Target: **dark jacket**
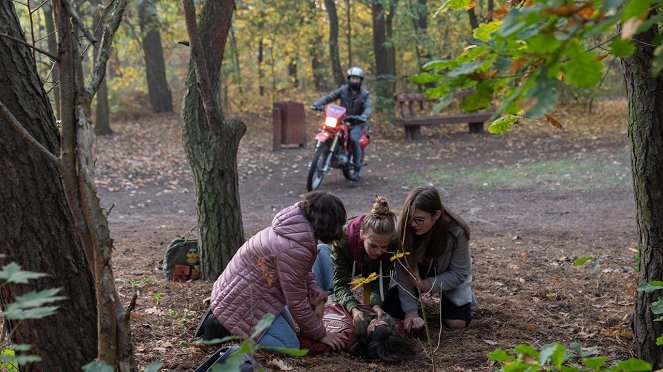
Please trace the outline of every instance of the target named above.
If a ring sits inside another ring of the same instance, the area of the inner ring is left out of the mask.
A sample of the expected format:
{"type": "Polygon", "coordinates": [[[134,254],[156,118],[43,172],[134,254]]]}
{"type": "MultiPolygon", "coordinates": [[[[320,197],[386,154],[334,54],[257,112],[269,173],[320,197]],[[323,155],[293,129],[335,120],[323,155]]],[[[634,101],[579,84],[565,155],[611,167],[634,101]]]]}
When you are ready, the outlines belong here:
{"type": "Polygon", "coordinates": [[[369,91],[362,87],[359,93],[355,93],[350,90],[348,84],[345,84],[333,91],[328,95],[316,101],[313,105],[325,105],[340,99],[340,105],[347,109],[346,115],[355,115],[360,117],[365,122],[367,122],[372,112],[372,104],[369,91]]]}
{"type": "Polygon", "coordinates": [[[389,287],[393,269],[393,264],[390,258],[393,252],[397,250],[397,244],[395,240],[386,253],[378,260],[370,260],[365,252],[363,242],[359,235],[360,228],[365,215],[353,219],[347,224],[345,238],[334,242],[331,256],[333,267],[333,284],[336,301],[343,305],[347,311],[351,312],[358,302],[351,289],[350,284],[354,276],[359,275],[366,277],[373,272],[382,276],[370,284],[370,305],[381,305],[389,287]]]}

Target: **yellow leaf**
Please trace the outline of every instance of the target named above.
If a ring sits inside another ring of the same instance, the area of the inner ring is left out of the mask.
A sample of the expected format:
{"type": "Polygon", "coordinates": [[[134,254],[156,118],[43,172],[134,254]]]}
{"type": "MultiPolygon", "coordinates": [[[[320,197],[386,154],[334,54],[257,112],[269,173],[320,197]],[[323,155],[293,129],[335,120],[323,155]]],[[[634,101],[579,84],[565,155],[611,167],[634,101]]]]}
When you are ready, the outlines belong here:
{"type": "Polygon", "coordinates": [[[544,117],[547,122],[556,127],[560,129],[563,129],[563,127],[560,121],[551,115],[550,114],[546,114],[544,117]]]}
{"type": "Polygon", "coordinates": [[[410,252],[397,252],[391,257],[390,258],[391,261],[395,261],[396,260],[404,257],[405,256],[410,255],[410,252]]]}

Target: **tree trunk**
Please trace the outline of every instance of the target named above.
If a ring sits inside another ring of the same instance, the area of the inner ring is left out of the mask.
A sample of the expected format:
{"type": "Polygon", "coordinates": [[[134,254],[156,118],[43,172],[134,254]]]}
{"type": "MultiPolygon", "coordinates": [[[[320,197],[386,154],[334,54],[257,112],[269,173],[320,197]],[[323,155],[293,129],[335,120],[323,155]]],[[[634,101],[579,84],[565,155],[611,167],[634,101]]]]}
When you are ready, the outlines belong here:
{"type": "MultiPolygon", "coordinates": [[[[376,70],[376,81],[375,85],[376,93],[376,107],[378,111],[385,113],[389,116],[393,111],[393,98],[395,86],[395,49],[392,43],[389,42],[388,33],[391,28],[383,4],[381,0],[372,0],[373,41],[376,70]]],[[[395,6],[395,1],[391,1],[390,6],[392,11],[389,17],[390,22],[395,6]]]]}
{"type": "MultiPolygon", "coordinates": [[[[5,177],[0,177],[0,205],[4,206],[0,218],[0,253],[5,254],[2,263],[17,262],[26,270],[48,273],[49,276],[30,283],[30,291],[61,287],[60,295],[66,296],[65,300],[57,304],[59,308],[57,314],[44,319],[24,321],[20,324],[9,324],[13,342],[33,345],[29,353],[39,355],[43,361],[30,364],[21,369],[27,371],[78,370],[96,357],[97,334],[94,280],[84,256],[64,194],[59,174],[54,165],[44,159],[43,155],[27,144],[0,115],[0,170],[5,177]]],[[[60,141],[51,106],[39,78],[29,49],[21,43],[0,37],[0,95],[0,100],[38,142],[54,154],[58,155],[60,141]]],[[[24,39],[12,2],[4,1],[0,3],[0,32],[24,39]]],[[[0,294],[3,305],[12,302],[15,297],[28,291],[27,285],[4,285],[0,294]]]]}
{"type": "Polygon", "coordinates": [[[468,13],[468,15],[471,28],[473,30],[479,27],[479,21],[475,11],[475,8],[471,8],[467,11],[468,13]]]}
{"type": "Polygon", "coordinates": [[[345,83],[346,79],[341,67],[339,54],[338,39],[339,29],[337,12],[334,0],[325,0],[324,2],[328,13],[330,30],[329,33],[329,46],[330,58],[332,69],[332,74],[336,85],[341,85],[345,83]]]}
{"type": "Polygon", "coordinates": [[[297,57],[292,57],[288,65],[288,75],[291,86],[295,89],[299,88],[298,87],[298,80],[297,61],[297,57]]]}
{"type": "Polygon", "coordinates": [[[234,29],[231,24],[230,37],[231,35],[231,49],[233,57],[234,69],[235,71],[239,94],[239,107],[243,107],[243,87],[241,71],[241,67],[239,59],[239,51],[236,40],[234,29]]]}
{"type": "Polygon", "coordinates": [[[311,62],[311,66],[313,73],[313,78],[316,91],[328,91],[328,81],[326,71],[326,65],[324,62],[323,56],[319,47],[319,45],[322,45],[323,39],[322,35],[318,35],[314,41],[314,45],[310,48],[311,62]]]}
{"type": "Polygon", "coordinates": [[[166,112],[172,112],[172,98],[166,77],[164,57],[156,8],[151,0],[140,0],[137,5],[137,10],[142,37],[142,47],[145,59],[145,67],[148,90],[149,97],[153,112],[159,113],[166,112]]]}
{"type": "MultiPolygon", "coordinates": [[[[57,43],[55,29],[53,10],[52,4],[48,3],[43,5],[46,31],[48,35],[47,40],[48,50],[50,54],[57,55],[57,43]]],[[[59,78],[59,73],[57,68],[53,68],[50,79],[52,83],[50,86],[52,87],[53,101],[55,108],[56,119],[60,117],[60,99],[59,88],[57,85],[59,78]]],[[[54,60],[52,63],[56,63],[54,60]]]]}
{"type": "Polygon", "coordinates": [[[431,52],[432,42],[428,35],[428,14],[427,0],[416,0],[416,7],[414,23],[415,27],[415,33],[417,38],[416,51],[418,66],[420,68],[431,59],[431,52]]]}
{"type": "MultiPolygon", "coordinates": [[[[636,215],[640,236],[639,283],[663,280],[663,76],[652,77],[650,71],[658,33],[657,27],[653,26],[651,30],[636,36],[636,54],[623,60],[624,73],[629,104],[629,137],[631,141],[633,182],[636,210],[636,215]]],[[[663,368],[663,346],[656,346],[656,338],[663,334],[663,322],[653,322],[656,317],[649,306],[663,295],[662,290],[651,293],[637,292],[633,324],[634,328],[634,336],[639,357],[653,364],[654,370],[663,368]]]]}
{"type": "MultiPolygon", "coordinates": [[[[105,78],[99,86],[99,88],[96,93],[96,103],[94,119],[95,128],[94,130],[97,135],[108,135],[112,133],[112,130],[110,126],[110,108],[108,98],[108,92],[106,80],[105,78]]],[[[96,27],[95,38],[100,41],[103,33],[103,27],[96,27]]],[[[97,57],[99,52],[99,41],[93,46],[93,51],[94,61],[97,57]]],[[[94,18],[93,24],[96,25],[100,22],[100,18],[101,14],[97,14],[94,18]]],[[[102,4],[96,3],[100,6],[102,4]]]]}
{"type": "Polygon", "coordinates": [[[346,33],[347,47],[348,63],[348,67],[353,66],[352,41],[352,5],[350,0],[346,0],[346,19],[347,29],[346,33]]]}
{"type": "MultiPolygon", "coordinates": [[[[215,52],[197,56],[193,54],[186,85],[183,114],[183,136],[186,153],[193,172],[201,247],[201,268],[203,279],[215,280],[244,241],[241,209],[238,186],[237,153],[240,140],[246,130],[244,123],[239,121],[223,120],[223,115],[220,111],[216,119],[210,117],[207,105],[214,102],[202,101],[213,97],[201,96],[200,86],[209,86],[209,92],[219,92],[219,74],[227,37],[231,23],[234,0],[208,0],[204,3],[198,24],[203,53],[210,50],[215,52]],[[194,67],[206,64],[207,71],[196,71],[194,67]],[[208,81],[203,81],[203,73],[207,75],[208,81]],[[197,57],[202,57],[203,61],[196,61],[197,57]]],[[[192,51],[195,43],[190,31],[192,51]]]]}

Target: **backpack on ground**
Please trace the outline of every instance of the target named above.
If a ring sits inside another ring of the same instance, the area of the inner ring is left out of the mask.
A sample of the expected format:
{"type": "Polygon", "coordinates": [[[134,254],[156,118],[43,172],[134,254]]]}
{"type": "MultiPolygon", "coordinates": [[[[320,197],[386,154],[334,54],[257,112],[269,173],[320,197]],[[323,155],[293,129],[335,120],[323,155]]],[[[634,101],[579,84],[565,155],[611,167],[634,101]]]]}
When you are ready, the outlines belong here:
{"type": "Polygon", "coordinates": [[[171,241],[168,245],[165,252],[162,267],[166,279],[178,282],[183,282],[189,280],[196,280],[200,278],[200,255],[198,241],[194,239],[178,238],[171,241]]]}
{"type": "MultiPolygon", "coordinates": [[[[206,372],[214,370],[217,368],[222,368],[221,365],[235,353],[239,351],[239,345],[233,345],[231,346],[225,346],[218,350],[194,371],[197,372],[206,372]]],[[[239,360],[236,361],[239,372],[254,372],[260,367],[251,355],[241,355],[239,360]]]]}

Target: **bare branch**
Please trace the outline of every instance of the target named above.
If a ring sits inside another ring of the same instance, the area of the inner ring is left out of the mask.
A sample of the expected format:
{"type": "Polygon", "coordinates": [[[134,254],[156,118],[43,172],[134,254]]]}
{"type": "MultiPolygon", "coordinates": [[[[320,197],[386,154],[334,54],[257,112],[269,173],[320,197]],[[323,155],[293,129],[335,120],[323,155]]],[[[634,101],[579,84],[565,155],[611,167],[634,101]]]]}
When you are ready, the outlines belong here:
{"type": "Polygon", "coordinates": [[[85,25],[82,21],[69,2],[65,0],[62,0],[62,2],[66,8],[75,24],[80,29],[87,39],[91,41],[92,43],[96,43],[97,41],[93,34],[87,29],[85,25]]]}
{"type": "Polygon", "coordinates": [[[222,115],[218,107],[208,74],[207,61],[199,35],[196,20],[195,8],[192,0],[182,0],[184,11],[187,30],[189,37],[191,52],[191,57],[195,72],[197,85],[199,90],[209,127],[213,131],[217,131],[221,128],[219,124],[223,121],[222,115]]]}
{"type": "Polygon", "coordinates": [[[58,61],[58,58],[54,55],[44,50],[34,46],[19,38],[0,32],[0,37],[4,37],[18,42],[23,44],[49,57],[55,61],[58,61]]]}
{"type": "Polygon", "coordinates": [[[0,113],[5,119],[19,134],[28,144],[32,146],[41,153],[60,171],[62,170],[62,164],[59,159],[54,155],[40,143],[21,125],[16,118],[0,100],[0,113]]]}
{"type": "Polygon", "coordinates": [[[94,69],[85,88],[86,102],[90,103],[105,76],[107,62],[110,57],[113,38],[120,24],[123,14],[129,0],[117,0],[111,18],[105,27],[103,32],[99,49],[94,65],[94,69]]]}
{"type": "Polygon", "coordinates": [[[43,1],[40,5],[30,11],[33,13],[37,11],[42,8],[45,4],[49,3],[52,0],[47,0],[43,1]]]}

